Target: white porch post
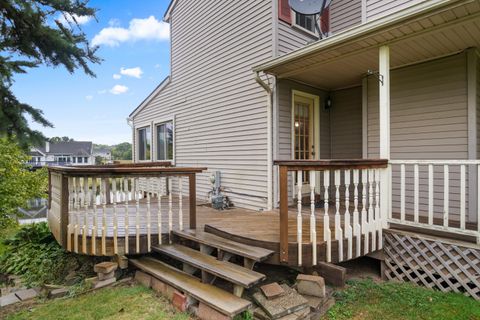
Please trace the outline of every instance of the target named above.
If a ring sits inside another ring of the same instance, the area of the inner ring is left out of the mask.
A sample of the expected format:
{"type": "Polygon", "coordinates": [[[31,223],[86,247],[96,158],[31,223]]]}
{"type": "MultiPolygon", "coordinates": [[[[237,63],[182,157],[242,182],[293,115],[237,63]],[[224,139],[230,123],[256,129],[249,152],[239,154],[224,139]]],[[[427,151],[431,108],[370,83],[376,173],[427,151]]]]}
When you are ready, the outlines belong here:
{"type": "MultiPolygon", "coordinates": [[[[379,48],[379,76],[380,80],[379,87],[379,120],[380,150],[379,154],[380,158],[390,160],[390,52],[389,47],[386,45],[379,48]]],[[[380,218],[382,222],[382,227],[387,228],[387,218],[389,218],[391,214],[391,168],[389,164],[388,170],[382,170],[381,177],[381,189],[380,218]]],[[[380,244],[383,242],[380,238],[380,244]]]]}

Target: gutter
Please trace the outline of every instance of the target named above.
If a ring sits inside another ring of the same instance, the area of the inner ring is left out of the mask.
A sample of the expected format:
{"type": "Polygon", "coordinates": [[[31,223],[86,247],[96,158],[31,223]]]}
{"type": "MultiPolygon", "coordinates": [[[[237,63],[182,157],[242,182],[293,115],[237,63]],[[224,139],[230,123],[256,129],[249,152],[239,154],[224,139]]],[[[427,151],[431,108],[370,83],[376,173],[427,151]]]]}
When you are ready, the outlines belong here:
{"type": "Polygon", "coordinates": [[[132,162],[135,162],[135,135],[133,119],[132,117],[127,117],[126,120],[128,125],[131,127],[132,131],[132,162]]]}
{"type": "Polygon", "coordinates": [[[272,90],[268,84],[263,81],[260,77],[258,70],[255,74],[255,79],[258,84],[266,91],[267,95],[267,210],[273,210],[273,143],[272,145],[273,138],[273,134],[272,129],[273,125],[272,120],[273,119],[272,114],[273,99],[272,90]]]}

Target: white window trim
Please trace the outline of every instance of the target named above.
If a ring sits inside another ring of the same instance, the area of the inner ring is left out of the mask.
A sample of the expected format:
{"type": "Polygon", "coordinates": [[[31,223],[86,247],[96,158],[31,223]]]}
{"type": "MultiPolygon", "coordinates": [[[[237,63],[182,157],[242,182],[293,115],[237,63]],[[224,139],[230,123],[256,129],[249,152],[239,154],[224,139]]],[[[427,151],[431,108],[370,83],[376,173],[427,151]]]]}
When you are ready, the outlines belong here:
{"type": "Polygon", "coordinates": [[[139,139],[138,130],[141,129],[149,127],[150,129],[150,140],[152,144],[153,142],[153,133],[152,122],[142,122],[140,123],[135,123],[134,130],[135,140],[135,144],[136,148],[134,158],[135,156],[135,162],[143,163],[148,162],[152,162],[153,160],[153,148],[151,145],[150,150],[150,160],[141,160],[139,159],[139,155],[138,153],[140,149],[139,146],[139,139]]]}
{"type": "Polygon", "coordinates": [[[164,161],[169,162],[173,165],[177,164],[176,163],[176,119],[175,115],[170,115],[172,116],[168,116],[155,119],[152,123],[152,129],[153,127],[152,134],[152,138],[153,148],[151,148],[153,153],[153,157],[154,161],[164,161]],[[172,122],[173,124],[173,159],[171,160],[161,160],[157,159],[157,134],[156,130],[157,125],[161,124],[167,122],[172,122]]]}
{"type": "MultiPolygon", "coordinates": [[[[291,26],[294,28],[313,36],[318,38],[319,36],[318,31],[315,26],[315,23],[314,26],[314,30],[313,32],[296,23],[296,12],[292,10],[291,11],[291,26]]],[[[318,20],[318,17],[315,18],[318,20]]],[[[318,21],[317,22],[318,24],[318,21]]]]}

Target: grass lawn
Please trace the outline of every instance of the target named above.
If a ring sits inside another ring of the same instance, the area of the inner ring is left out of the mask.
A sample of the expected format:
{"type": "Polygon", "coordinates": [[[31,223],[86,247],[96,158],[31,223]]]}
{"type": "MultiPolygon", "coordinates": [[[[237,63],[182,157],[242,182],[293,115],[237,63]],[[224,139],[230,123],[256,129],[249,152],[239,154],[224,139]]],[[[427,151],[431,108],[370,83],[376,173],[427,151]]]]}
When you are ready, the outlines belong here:
{"type": "Polygon", "coordinates": [[[123,286],[125,287],[106,288],[86,294],[78,296],[74,298],[54,300],[41,304],[36,304],[27,309],[6,316],[7,320],[33,319],[50,320],[67,319],[72,320],[77,319],[85,320],[102,319],[129,320],[133,319],[186,320],[190,319],[188,315],[176,311],[166,299],[156,296],[153,291],[141,286],[123,286]]]}
{"type": "Polygon", "coordinates": [[[469,320],[480,319],[480,302],[460,294],[449,293],[447,294],[408,284],[390,283],[376,283],[370,280],[350,281],[348,288],[344,291],[337,294],[337,303],[329,312],[326,319],[333,320],[353,319],[358,320],[381,320],[385,319],[406,320],[425,320],[429,319],[442,320],[469,320]]]}

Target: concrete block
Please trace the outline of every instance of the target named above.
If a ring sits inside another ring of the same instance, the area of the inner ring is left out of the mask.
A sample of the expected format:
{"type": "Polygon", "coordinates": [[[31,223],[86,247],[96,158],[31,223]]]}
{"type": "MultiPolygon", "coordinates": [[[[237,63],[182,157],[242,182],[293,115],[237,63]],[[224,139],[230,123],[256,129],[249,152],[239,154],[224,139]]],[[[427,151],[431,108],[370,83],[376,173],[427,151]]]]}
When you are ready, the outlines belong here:
{"type": "Polygon", "coordinates": [[[111,271],[110,273],[98,273],[98,278],[100,281],[107,280],[112,279],[110,278],[115,278],[115,271],[111,271]]]}
{"type": "Polygon", "coordinates": [[[23,301],[30,300],[38,296],[38,294],[36,290],[32,289],[25,289],[15,293],[15,294],[19,299],[23,301]]]}
{"type": "Polygon", "coordinates": [[[173,293],[172,302],[173,306],[178,310],[181,312],[185,312],[187,310],[188,306],[188,301],[187,296],[183,294],[178,291],[176,291],[173,293]]]}
{"type": "Polygon", "coordinates": [[[200,301],[197,311],[196,315],[199,319],[204,320],[229,320],[230,318],[229,316],[225,315],[205,304],[201,302],[200,301]]]}
{"type": "Polygon", "coordinates": [[[118,264],[114,262],[107,262],[109,261],[105,262],[99,263],[94,266],[94,272],[98,273],[102,273],[106,274],[111,272],[117,270],[118,266],[118,264]]]}
{"type": "Polygon", "coordinates": [[[300,274],[297,277],[297,289],[300,294],[318,297],[325,297],[326,293],[325,288],[325,283],[323,278],[319,276],[300,274]]]}
{"type": "Polygon", "coordinates": [[[0,297],[0,307],[2,307],[16,303],[20,302],[21,300],[13,293],[8,294],[8,295],[0,297]]]}
{"type": "Polygon", "coordinates": [[[116,282],[116,278],[109,278],[111,279],[102,280],[98,280],[93,283],[93,288],[96,289],[108,286],[116,282]]]}
{"type": "Polygon", "coordinates": [[[62,297],[66,296],[69,292],[68,288],[59,288],[57,289],[51,290],[49,294],[49,298],[53,299],[62,297]]]}
{"type": "Polygon", "coordinates": [[[149,275],[141,271],[137,270],[135,274],[135,280],[141,284],[149,288],[151,287],[152,277],[149,275]]]}
{"type": "Polygon", "coordinates": [[[157,279],[152,277],[151,282],[151,286],[153,290],[170,300],[174,299],[173,298],[173,295],[176,290],[174,288],[167,284],[157,279]]]}

